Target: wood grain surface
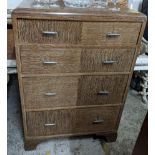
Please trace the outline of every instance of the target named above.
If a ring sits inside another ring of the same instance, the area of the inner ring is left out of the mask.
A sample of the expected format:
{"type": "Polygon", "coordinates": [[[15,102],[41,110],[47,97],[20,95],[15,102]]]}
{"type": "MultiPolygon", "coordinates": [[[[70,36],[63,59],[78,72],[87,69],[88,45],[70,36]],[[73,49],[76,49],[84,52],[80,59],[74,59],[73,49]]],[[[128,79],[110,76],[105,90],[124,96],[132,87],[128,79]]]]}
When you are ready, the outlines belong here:
{"type": "Polygon", "coordinates": [[[20,18],[35,19],[40,19],[38,18],[44,19],[48,19],[64,21],[64,20],[81,21],[91,21],[89,22],[96,21],[124,21],[128,22],[131,21],[142,22],[147,20],[146,16],[143,14],[139,12],[134,10],[130,10],[129,8],[125,7],[121,7],[120,11],[116,12],[114,12],[110,9],[111,7],[112,6],[108,6],[106,9],[101,8],[87,7],[83,9],[79,8],[66,7],[62,1],[60,0],[59,6],[58,7],[44,8],[34,8],[33,5],[33,0],[28,0],[30,1],[25,0],[13,11],[13,15],[16,19],[16,17],[20,18]]]}
{"type": "Polygon", "coordinates": [[[64,73],[93,72],[126,72],[131,70],[131,66],[133,57],[134,57],[135,49],[114,49],[110,48],[106,49],[89,49],[73,48],[53,48],[49,45],[50,46],[45,45],[41,46],[35,46],[31,45],[27,46],[26,45],[24,46],[20,46],[21,64],[22,73],[25,74],[35,74],[33,73],[40,74],[60,73],[64,73]],[[47,61],[51,62],[56,62],[56,64],[45,64],[43,63],[47,61]],[[114,63],[110,64],[106,63],[106,61],[114,61],[114,63]]]}
{"type": "Polygon", "coordinates": [[[117,116],[119,112],[119,107],[100,107],[98,108],[86,108],[78,109],[58,110],[48,111],[32,112],[28,112],[27,115],[27,120],[28,136],[42,136],[62,134],[83,132],[83,133],[88,132],[92,132],[107,131],[115,128],[116,120],[117,120],[117,116]],[[95,123],[93,122],[98,120],[103,120],[103,122],[99,123],[95,123]],[[52,126],[45,126],[45,124],[56,124],[52,126]]]}
{"type": "Polygon", "coordinates": [[[86,76],[64,77],[45,77],[23,78],[24,93],[25,103],[25,108],[28,109],[53,108],[58,107],[74,106],[95,105],[114,104],[118,104],[122,102],[123,95],[125,90],[127,81],[128,79],[128,75],[116,75],[114,76],[86,76]],[[97,94],[101,91],[107,91],[110,93],[106,95],[101,95],[97,94]],[[46,93],[55,93],[55,95],[46,95],[46,93]]]}
{"type": "Polygon", "coordinates": [[[121,48],[123,49],[117,48],[105,48],[91,49],[87,48],[87,49],[82,50],[81,59],[81,72],[117,72],[126,72],[131,71],[131,67],[133,58],[134,57],[135,49],[129,48],[131,49],[127,49],[121,48]],[[113,63],[109,63],[108,65],[108,61],[114,61],[113,63]]]}
{"type": "Polygon", "coordinates": [[[22,73],[27,74],[31,73],[36,74],[41,74],[60,73],[71,73],[76,72],[76,73],[80,72],[80,69],[81,49],[55,48],[50,47],[52,46],[48,46],[42,45],[44,46],[21,46],[20,51],[21,49],[21,59],[22,69],[22,73]],[[56,62],[56,64],[44,64],[44,62],[56,62]]]}
{"type": "Polygon", "coordinates": [[[100,22],[96,23],[84,22],[70,22],[68,21],[64,22],[60,21],[42,20],[37,20],[19,19],[18,21],[17,19],[18,38],[18,42],[21,43],[41,43],[62,44],[73,44],[94,45],[107,44],[111,45],[118,44],[124,44],[135,45],[137,42],[140,29],[141,25],[141,23],[114,22],[100,22]],[[44,31],[55,32],[59,33],[55,36],[51,35],[43,35],[42,32],[44,31]],[[117,37],[107,37],[108,33],[117,33],[121,35],[117,37]],[[91,39],[94,38],[93,40],[91,39]]]}
{"type": "Polygon", "coordinates": [[[117,104],[122,102],[123,97],[126,86],[128,79],[128,75],[114,75],[112,76],[82,76],[80,80],[79,85],[80,85],[78,91],[79,89],[78,101],[78,105],[94,105],[113,104],[117,104]],[[107,94],[99,94],[101,90],[107,92],[107,94]]]}
{"type": "Polygon", "coordinates": [[[37,77],[31,78],[23,78],[24,92],[25,104],[25,108],[27,109],[31,108],[34,109],[58,107],[75,106],[76,104],[77,99],[78,83],[78,77],[74,76],[76,77],[41,77],[35,78],[37,77]],[[44,93],[57,93],[53,96],[47,95],[44,93]]]}
{"type": "Polygon", "coordinates": [[[99,44],[108,44],[112,45],[119,44],[126,44],[135,45],[137,42],[140,30],[141,24],[139,23],[120,22],[97,22],[93,23],[85,22],[84,24],[83,22],[82,35],[82,44],[98,45],[99,44]],[[117,37],[107,37],[108,33],[116,33],[121,35],[117,37]]]}
{"type": "Polygon", "coordinates": [[[56,43],[63,44],[69,43],[72,44],[77,44],[80,40],[80,36],[82,28],[81,28],[82,26],[80,22],[75,22],[65,21],[67,22],[60,21],[42,20],[34,20],[24,19],[20,19],[18,20],[17,21],[18,37],[18,41],[24,43],[24,42],[29,43],[45,43],[58,44],[56,43]],[[55,32],[59,33],[56,35],[45,35],[44,36],[43,31],[55,32]]]}

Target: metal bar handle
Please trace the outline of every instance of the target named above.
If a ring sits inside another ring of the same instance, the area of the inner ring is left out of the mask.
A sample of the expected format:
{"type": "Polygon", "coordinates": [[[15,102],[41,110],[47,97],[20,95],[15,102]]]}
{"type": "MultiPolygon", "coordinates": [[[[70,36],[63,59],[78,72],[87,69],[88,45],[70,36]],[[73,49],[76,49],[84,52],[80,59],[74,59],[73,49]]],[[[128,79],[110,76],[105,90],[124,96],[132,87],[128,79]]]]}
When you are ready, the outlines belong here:
{"type": "Polygon", "coordinates": [[[59,62],[53,61],[49,61],[43,60],[43,64],[49,64],[53,65],[58,63],[59,62]]]}
{"type": "Polygon", "coordinates": [[[102,119],[97,120],[93,121],[93,124],[100,124],[104,122],[104,120],[102,119]]]}
{"type": "Polygon", "coordinates": [[[54,36],[58,35],[58,32],[52,31],[42,31],[42,33],[43,35],[54,36]]]}
{"type": "Polygon", "coordinates": [[[106,60],[102,62],[104,63],[102,64],[113,64],[118,62],[114,60],[106,60]]]}
{"type": "Polygon", "coordinates": [[[117,37],[121,36],[121,34],[116,32],[109,32],[108,34],[107,32],[107,37],[117,37]]]}
{"type": "Polygon", "coordinates": [[[100,91],[99,90],[98,95],[108,95],[109,93],[109,92],[105,90],[104,91],[100,91]]]}
{"type": "Polygon", "coordinates": [[[45,96],[56,96],[56,93],[52,93],[48,92],[49,93],[44,93],[45,96]]]}
{"type": "Polygon", "coordinates": [[[46,127],[55,126],[57,124],[53,123],[48,123],[43,125],[46,127]]]}

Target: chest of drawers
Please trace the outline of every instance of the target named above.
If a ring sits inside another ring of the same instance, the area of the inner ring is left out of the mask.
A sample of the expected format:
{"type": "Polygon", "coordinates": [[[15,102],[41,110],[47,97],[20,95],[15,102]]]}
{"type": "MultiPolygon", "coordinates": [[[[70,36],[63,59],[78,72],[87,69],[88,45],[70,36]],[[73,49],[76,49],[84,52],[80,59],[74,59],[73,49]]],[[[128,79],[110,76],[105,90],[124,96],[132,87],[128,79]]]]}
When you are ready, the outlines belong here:
{"type": "Polygon", "coordinates": [[[136,58],[139,52],[141,40],[145,26],[146,21],[146,17],[140,13],[134,12],[128,9],[121,9],[121,11],[114,13],[108,10],[91,8],[78,9],[68,8],[61,4],[59,8],[43,9],[34,9],[29,1],[13,11],[13,24],[15,40],[17,65],[21,99],[25,140],[25,149],[33,149],[38,143],[44,140],[55,137],[81,135],[96,135],[104,138],[108,141],[115,141],[117,136],[117,131],[132,74],[133,69],[136,58]]]}

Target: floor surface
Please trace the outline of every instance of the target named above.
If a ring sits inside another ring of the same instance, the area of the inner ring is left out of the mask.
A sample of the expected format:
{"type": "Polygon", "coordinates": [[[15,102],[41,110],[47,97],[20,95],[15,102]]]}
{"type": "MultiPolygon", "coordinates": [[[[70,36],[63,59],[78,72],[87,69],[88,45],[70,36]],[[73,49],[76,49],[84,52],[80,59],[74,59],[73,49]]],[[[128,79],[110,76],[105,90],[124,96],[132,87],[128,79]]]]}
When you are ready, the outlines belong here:
{"type": "Polygon", "coordinates": [[[129,91],[127,99],[119,127],[118,132],[118,137],[116,142],[104,145],[106,149],[105,153],[99,140],[95,140],[92,138],[73,138],[71,139],[67,138],[63,138],[53,139],[42,143],[38,145],[36,150],[32,151],[25,151],[23,147],[23,136],[22,123],[20,105],[20,101],[17,76],[12,76],[8,85],[8,116],[7,121],[8,119],[8,155],[130,155],[133,149],[139,132],[143,121],[147,111],[147,105],[143,104],[140,97],[133,91],[129,91]]]}

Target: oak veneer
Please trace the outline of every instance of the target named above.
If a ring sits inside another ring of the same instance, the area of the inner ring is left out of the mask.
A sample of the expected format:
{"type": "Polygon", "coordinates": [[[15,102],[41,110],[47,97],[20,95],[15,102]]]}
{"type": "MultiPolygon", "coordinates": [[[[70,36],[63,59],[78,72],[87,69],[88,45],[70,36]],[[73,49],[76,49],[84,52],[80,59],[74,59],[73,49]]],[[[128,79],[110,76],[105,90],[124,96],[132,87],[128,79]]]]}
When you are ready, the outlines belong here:
{"type": "Polygon", "coordinates": [[[95,23],[85,22],[83,23],[82,34],[82,44],[99,45],[106,44],[108,45],[123,44],[135,45],[137,42],[141,25],[140,23],[124,22],[101,22],[95,23]],[[108,36],[108,33],[116,33],[120,34],[120,36],[112,37],[108,36]],[[93,38],[95,39],[92,39],[93,38]]]}
{"type": "Polygon", "coordinates": [[[123,109],[135,62],[140,50],[140,44],[146,22],[146,17],[142,14],[126,8],[121,8],[121,11],[115,13],[108,9],[100,9],[91,7],[82,9],[65,7],[63,0],[59,1],[60,7],[47,9],[38,9],[32,7],[32,0],[24,1],[18,8],[13,11],[13,22],[17,62],[18,74],[20,90],[23,118],[25,142],[25,149],[33,149],[41,141],[56,137],[87,135],[95,135],[105,139],[110,142],[116,140],[119,123],[123,109]],[[48,34],[47,31],[53,31],[48,34]]]}
{"type": "Polygon", "coordinates": [[[58,107],[75,106],[76,104],[77,99],[78,83],[78,78],[80,78],[76,76],[74,77],[43,77],[23,78],[24,93],[25,103],[25,108],[28,109],[34,109],[58,107]],[[51,95],[47,93],[56,93],[53,95],[51,95]]]}
{"type": "Polygon", "coordinates": [[[60,44],[64,44],[68,43],[73,44],[77,44],[80,40],[80,38],[82,23],[78,22],[66,22],[60,21],[42,20],[43,19],[37,20],[24,19],[20,19],[17,21],[18,37],[18,42],[25,43],[23,42],[30,43],[43,43],[60,44]],[[48,35],[43,34],[43,31],[53,31],[59,33],[55,35],[56,36],[51,37],[48,35]]]}
{"type": "Polygon", "coordinates": [[[86,105],[98,105],[113,104],[117,104],[121,103],[129,76],[127,75],[114,75],[112,76],[90,76],[58,77],[39,77],[23,78],[24,93],[25,103],[25,108],[28,109],[53,108],[56,107],[83,106],[86,105]],[[107,94],[99,94],[101,90],[107,92],[107,94]],[[52,95],[50,94],[53,93],[52,95]]]}
{"type": "Polygon", "coordinates": [[[33,73],[40,74],[61,73],[68,73],[89,72],[122,72],[129,71],[131,70],[132,60],[134,56],[135,51],[134,47],[133,49],[123,49],[118,48],[112,49],[113,48],[98,49],[94,49],[86,48],[88,49],[76,48],[52,48],[49,46],[43,45],[45,46],[36,46],[32,45],[26,46],[27,45],[21,46],[20,45],[21,57],[21,67],[22,73],[26,74],[33,73]],[[53,61],[57,63],[55,64],[44,64],[44,61],[53,61]],[[114,63],[112,64],[108,64],[108,61],[114,61],[114,63]]]}
{"type": "Polygon", "coordinates": [[[77,134],[75,133],[100,132],[114,130],[115,128],[116,123],[117,119],[116,115],[117,116],[119,112],[119,108],[118,106],[112,107],[96,107],[82,108],[63,110],[40,111],[36,112],[27,112],[27,118],[28,136],[35,137],[51,135],[68,134],[72,133],[77,134]]]}
{"type": "Polygon", "coordinates": [[[81,72],[129,72],[131,71],[132,61],[134,57],[135,51],[135,49],[129,48],[131,49],[123,48],[105,48],[93,49],[87,48],[83,50],[82,49],[81,58],[81,72]],[[112,63],[110,63],[110,61],[115,61],[112,63]]]}
{"type": "Polygon", "coordinates": [[[78,93],[78,105],[96,105],[113,104],[117,104],[122,102],[123,97],[126,86],[128,79],[128,75],[114,75],[110,76],[82,76],[81,80],[80,78],[78,93]]]}
{"type": "Polygon", "coordinates": [[[81,49],[77,49],[59,48],[52,48],[49,46],[21,46],[20,50],[21,52],[21,65],[22,73],[33,73],[40,74],[59,73],[67,73],[80,72],[80,69],[81,49]],[[47,64],[43,62],[50,61],[56,62],[56,64],[47,64]]]}
{"type": "Polygon", "coordinates": [[[62,44],[67,44],[65,43],[74,44],[78,44],[99,45],[104,43],[105,44],[124,44],[129,43],[127,44],[135,45],[137,42],[141,25],[141,23],[113,22],[101,22],[97,23],[83,22],[54,21],[48,20],[31,20],[19,19],[17,23],[18,35],[18,42],[21,43],[41,43],[62,44]],[[43,34],[44,31],[52,31],[57,32],[57,34],[51,37],[48,35],[43,34]],[[111,32],[120,33],[120,36],[116,37],[110,37],[106,36],[111,32]],[[91,39],[94,38],[94,40],[91,39]]]}

